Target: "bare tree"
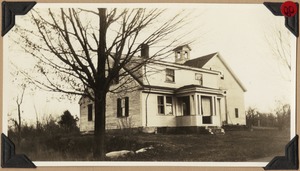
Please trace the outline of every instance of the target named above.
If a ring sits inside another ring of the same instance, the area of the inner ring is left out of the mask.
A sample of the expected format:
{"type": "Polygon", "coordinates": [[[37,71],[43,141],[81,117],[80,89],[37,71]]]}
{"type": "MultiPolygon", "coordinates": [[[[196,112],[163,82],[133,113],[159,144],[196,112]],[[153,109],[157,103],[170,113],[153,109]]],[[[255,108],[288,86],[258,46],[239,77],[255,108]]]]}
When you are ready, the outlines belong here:
{"type": "Polygon", "coordinates": [[[185,12],[179,12],[168,19],[161,22],[157,22],[158,18],[163,18],[164,9],[110,9],[100,8],[95,10],[85,9],[66,9],[54,10],[48,9],[46,14],[35,10],[31,13],[33,26],[35,25],[36,31],[28,30],[24,28],[18,28],[17,32],[26,43],[22,46],[24,50],[34,56],[37,62],[35,69],[39,72],[35,73],[42,75],[43,79],[31,73],[23,72],[26,77],[30,78],[30,82],[42,89],[49,91],[64,93],[68,95],[78,95],[90,98],[95,103],[94,158],[103,160],[105,156],[105,126],[106,96],[108,92],[117,92],[126,86],[130,82],[141,82],[138,73],[142,66],[154,59],[158,59],[169,54],[172,48],[186,42],[180,42],[187,33],[173,34],[186,25],[189,21],[185,12]],[[163,47],[159,48],[152,56],[137,59],[137,55],[145,45],[150,46],[160,44],[165,42],[163,47]],[[125,78],[134,78],[125,80],[118,86],[112,86],[112,82],[116,77],[125,78]]]}
{"type": "Polygon", "coordinates": [[[24,94],[26,87],[26,86],[27,85],[23,84],[20,86],[22,87],[22,90],[21,94],[16,97],[16,101],[15,101],[17,105],[17,106],[18,122],[14,121],[16,126],[17,126],[18,132],[18,143],[20,143],[21,139],[21,134],[22,122],[21,111],[22,113],[21,106],[23,102],[24,94]]]}
{"type": "Polygon", "coordinates": [[[278,60],[278,64],[279,64],[278,68],[280,69],[281,74],[283,78],[290,81],[291,64],[291,43],[290,38],[291,34],[289,30],[288,30],[283,26],[285,25],[281,23],[279,24],[274,24],[274,27],[269,30],[265,37],[269,47],[272,53],[274,58],[278,60]]]}

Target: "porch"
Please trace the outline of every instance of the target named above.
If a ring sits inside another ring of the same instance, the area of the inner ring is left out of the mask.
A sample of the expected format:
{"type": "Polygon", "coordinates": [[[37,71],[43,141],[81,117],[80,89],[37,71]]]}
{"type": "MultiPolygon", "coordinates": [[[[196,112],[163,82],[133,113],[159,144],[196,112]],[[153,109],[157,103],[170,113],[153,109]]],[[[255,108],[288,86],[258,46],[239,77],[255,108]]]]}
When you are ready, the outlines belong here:
{"type": "Polygon", "coordinates": [[[183,87],[177,90],[175,95],[176,103],[175,101],[176,111],[176,125],[181,126],[221,126],[223,121],[226,119],[225,95],[224,95],[222,90],[216,89],[207,88],[200,86],[191,85],[189,86],[183,87]]]}

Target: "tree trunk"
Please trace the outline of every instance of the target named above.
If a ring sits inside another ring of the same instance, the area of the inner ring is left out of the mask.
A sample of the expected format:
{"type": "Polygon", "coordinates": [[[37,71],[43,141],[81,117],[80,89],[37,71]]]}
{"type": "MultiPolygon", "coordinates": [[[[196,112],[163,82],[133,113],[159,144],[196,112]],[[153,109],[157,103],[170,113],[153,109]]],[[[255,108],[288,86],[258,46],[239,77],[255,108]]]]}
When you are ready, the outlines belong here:
{"type": "Polygon", "coordinates": [[[99,20],[100,18],[99,25],[99,43],[97,53],[98,62],[97,65],[97,73],[95,77],[95,80],[96,86],[94,90],[95,100],[95,122],[94,139],[95,137],[94,146],[94,155],[95,159],[105,160],[105,123],[106,101],[107,87],[106,83],[105,66],[107,57],[106,50],[106,30],[107,32],[106,9],[104,8],[100,8],[99,11],[99,20]]]}
{"type": "Polygon", "coordinates": [[[18,126],[17,124],[18,128],[18,145],[20,145],[21,139],[21,107],[19,103],[18,106],[18,126]]]}
{"type": "Polygon", "coordinates": [[[94,158],[98,160],[104,160],[105,158],[105,126],[106,122],[105,118],[106,106],[106,93],[100,92],[95,92],[95,106],[94,104],[95,112],[95,121],[94,144],[94,158]]]}

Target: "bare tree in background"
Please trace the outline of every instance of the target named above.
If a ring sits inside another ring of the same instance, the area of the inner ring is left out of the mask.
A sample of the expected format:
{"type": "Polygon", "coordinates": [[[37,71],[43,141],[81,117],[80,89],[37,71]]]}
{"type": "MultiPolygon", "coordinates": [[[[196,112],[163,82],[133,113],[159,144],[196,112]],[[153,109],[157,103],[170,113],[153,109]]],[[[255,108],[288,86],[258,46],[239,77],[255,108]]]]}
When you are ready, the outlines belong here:
{"type": "Polygon", "coordinates": [[[278,68],[280,69],[282,77],[287,80],[290,81],[291,65],[291,43],[290,38],[291,34],[289,30],[285,27],[283,23],[281,23],[273,26],[275,27],[267,34],[266,39],[274,58],[278,59],[279,64],[278,68]]]}
{"type": "Polygon", "coordinates": [[[170,53],[172,48],[186,42],[180,42],[189,31],[183,34],[173,34],[186,25],[188,21],[186,13],[173,14],[169,19],[162,22],[157,22],[158,18],[162,17],[165,11],[164,9],[110,9],[100,8],[95,10],[85,9],[62,9],[54,11],[48,8],[47,13],[35,11],[31,12],[33,24],[37,31],[29,30],[25,28],[18,28],[16,31],[25,42],[22,48],[36,58],[37,65],[34,66],[37,73],[34,74],[25,72],[22,73],[30,78],[31,82],[40,88],[49,91],[64,93],[68,95],[78,95],[86,97],[94,101],[95,112],[94,149],[94,158],[104,160],[105,154],[105,136],[106,96],[108,92],[124,88],[129,82],[125,80],[119,86],[111,88],[113,81],[118,75],[121,79],[130,77],[139,82],[139,77],[137,73],[141,67],[152,60],[165,56],[170,53]],[[136,58],[137,54],[140,52],[144,45],[150,46],[160,44],[165,41],[164,45],[151,56],[142,58],[136,58]],[[93,21],[88,21],[92,17],[93,21]]]}
{"type": "Polygon", "coordinates": [[[21,140],[22,118],[22,114],[21,116],[22,110],[21,105],[22,105],[24,97],[25,90],[27,85],[23,84],[21,86],[21,94],[17,95],[15,102],[16,102],[17,108],[17,120],[12,118],[11,119],[11,120],[17,128],[18,132],[18,144],[20,144],[21,140]]]}

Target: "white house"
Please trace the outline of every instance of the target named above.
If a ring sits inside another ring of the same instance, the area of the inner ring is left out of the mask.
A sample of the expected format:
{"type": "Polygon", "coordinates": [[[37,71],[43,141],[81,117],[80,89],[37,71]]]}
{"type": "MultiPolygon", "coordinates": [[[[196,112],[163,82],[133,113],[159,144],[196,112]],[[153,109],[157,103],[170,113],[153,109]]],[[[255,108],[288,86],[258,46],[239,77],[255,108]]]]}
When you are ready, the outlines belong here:
{"type": "MultiPolygon", "coordinates": [[[[138,90],[131,92],[116,94],[110,94],[107,96],[106,129],[139,128],[146,130],[153,130],[171,128],[180,128],[178,129],[191,128],[220,127],[223,125],[246,125],[244,101],[244,93],[246,89],[241,82],[226,63],[219,53],[215,53],[192,59],[190,59],[190,53],[191,49],[187,44],[174,49],[175,63],[160,61],[153,61],[145,65],[137,72],[142,73],[142,78],[132,84],[139,86],[138,90]]],[[[94,125],[94,113],[93,102],[86,98],[81,98],[79,102],[80,106],[80,130],[83,132],[93,131],[94,125]]],[[[142,56],[145,56],[149,50],[147,46],[142,51],[142,56]]]]}

